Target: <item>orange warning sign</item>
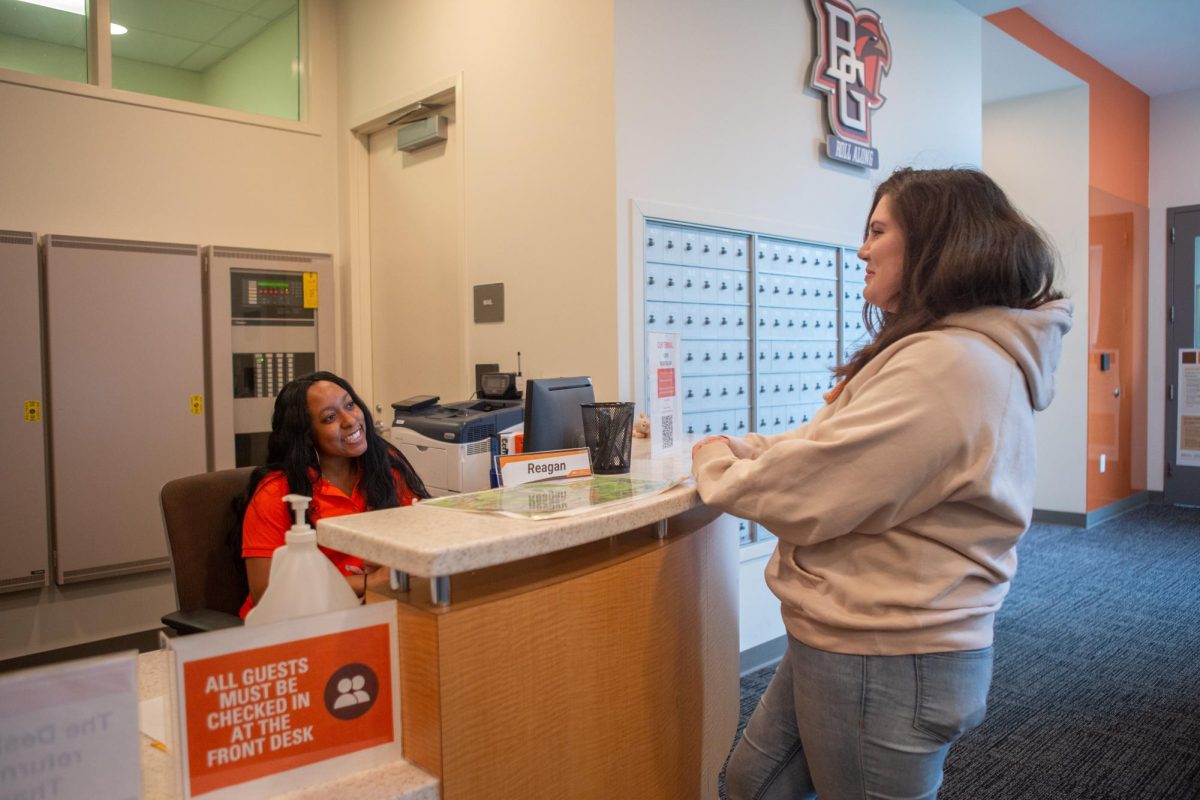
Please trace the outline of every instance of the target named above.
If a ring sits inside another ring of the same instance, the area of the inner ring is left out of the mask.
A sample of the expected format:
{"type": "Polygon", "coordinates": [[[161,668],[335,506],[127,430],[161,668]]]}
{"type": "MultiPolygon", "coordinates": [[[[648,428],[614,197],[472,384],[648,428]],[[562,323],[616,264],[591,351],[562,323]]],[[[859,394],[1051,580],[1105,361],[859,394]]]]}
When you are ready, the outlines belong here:
{"type": "Polygon", "coordinates": [[[388,624],[378,625],[193,660],[182,664],[187,773],[192,797],[331,758],[391,742],[395,738],[388,624]]]}

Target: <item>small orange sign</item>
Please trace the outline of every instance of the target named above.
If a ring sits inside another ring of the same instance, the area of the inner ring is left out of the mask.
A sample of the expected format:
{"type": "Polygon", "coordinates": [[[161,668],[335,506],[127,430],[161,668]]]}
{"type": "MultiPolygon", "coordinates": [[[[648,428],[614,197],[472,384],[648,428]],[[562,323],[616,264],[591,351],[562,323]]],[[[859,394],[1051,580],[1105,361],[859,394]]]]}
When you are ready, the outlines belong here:
{"type": "Polygon", "coordinates": [[[380,624],[187,661],[182,666],[186,753],[185,760],[192,798],[266,776],[395,741],[389,625],[380,624]]]}

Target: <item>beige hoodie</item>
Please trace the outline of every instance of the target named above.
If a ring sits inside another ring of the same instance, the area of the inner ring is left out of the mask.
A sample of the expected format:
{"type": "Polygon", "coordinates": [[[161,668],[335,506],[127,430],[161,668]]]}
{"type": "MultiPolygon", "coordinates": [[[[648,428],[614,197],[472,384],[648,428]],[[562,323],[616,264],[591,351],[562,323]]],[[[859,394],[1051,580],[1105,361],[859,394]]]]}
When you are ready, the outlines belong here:
{"type": "Polygon", "coordinates": [[[982,648],[991,645],[994,614],[999,609],[1016,566],[1015,544],[1030,523],[1035,482],[1034,410],[1046,409],[1052,399],[1062,337],[1071,327],[1072,304],[1064,299],[1030,310],[989,307],[947,317],[940,329],[908,336],[875,356],[810,423],[788,433],[706,444],[695,456],[693,470],[703,502],[760,524],[780,539],[766,570],[767,584],[780,600],[788,634],[815,648],[850,654],[910,654],[982,648]]]}

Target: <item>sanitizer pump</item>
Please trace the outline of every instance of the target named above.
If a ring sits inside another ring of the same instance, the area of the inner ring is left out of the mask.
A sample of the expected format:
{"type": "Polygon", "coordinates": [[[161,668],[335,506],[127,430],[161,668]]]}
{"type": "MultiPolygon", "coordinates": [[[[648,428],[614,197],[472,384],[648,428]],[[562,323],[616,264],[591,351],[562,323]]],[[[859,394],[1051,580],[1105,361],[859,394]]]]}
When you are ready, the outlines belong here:
{"type": "Polygon", "coordinates": [[[312,498],[300,495],[288,494],[282,500],[291,504],[295,521],[285,538],[285,545],[276,549],[272,557],[268,587],[259,601],[247,615],[245,625],[265,624],[292,618],[351,608],[360,604],[354,591],[329,560],[317,547],[315,531],[307,523],[304,516],[312,498]]]}

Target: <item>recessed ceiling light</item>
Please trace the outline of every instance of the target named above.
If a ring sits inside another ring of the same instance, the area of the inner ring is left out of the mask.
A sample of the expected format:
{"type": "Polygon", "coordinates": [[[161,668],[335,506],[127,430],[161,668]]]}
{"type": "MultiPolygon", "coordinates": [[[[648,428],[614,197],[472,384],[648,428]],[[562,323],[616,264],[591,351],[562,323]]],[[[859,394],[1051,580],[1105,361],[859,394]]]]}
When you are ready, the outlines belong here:
{"type": "Polygon", "coordinates": [[[80,15],[85,15],[85,10],[86,0],[20,0],[23,2],[80,15]]]}
{"type": "MultiPolygon", "coordinates": [[[[62,11],[78,15],[85,15],[86,0],[19,0],[22,2],[62,11]]],[[[126,27],[114,22],[110,26],[111,35],[123,35],[129,31],[126,27]]]]}

